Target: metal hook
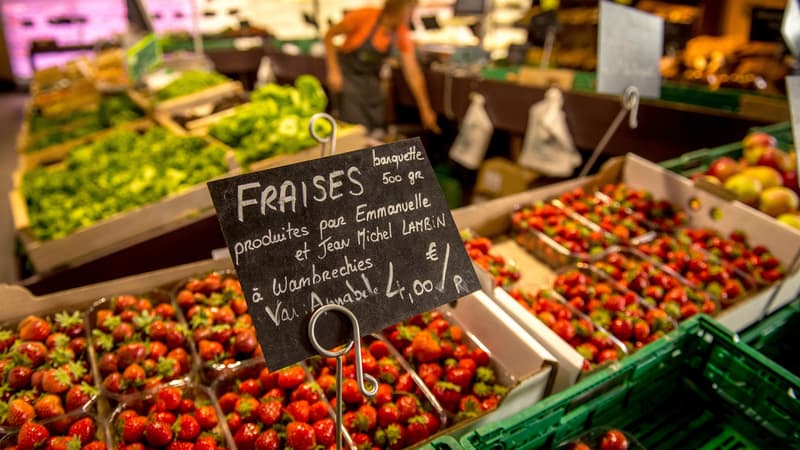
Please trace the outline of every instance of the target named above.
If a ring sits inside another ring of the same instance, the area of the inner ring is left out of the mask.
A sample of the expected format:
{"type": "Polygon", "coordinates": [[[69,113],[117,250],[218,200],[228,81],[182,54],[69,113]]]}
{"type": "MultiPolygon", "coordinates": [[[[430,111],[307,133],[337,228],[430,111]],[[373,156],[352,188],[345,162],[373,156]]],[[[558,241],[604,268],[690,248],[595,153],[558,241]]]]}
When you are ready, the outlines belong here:
{"type": "Polygon", "coordinates": [[[603,136],[587,162],[582,169],[578,176],[579,178],[587,176],[597,159],[604,150],[618,129],[626,115],[629,115],[629,124],[630,128],[634,129],[638,127],[638,111],[640,96],[638,89],[634,86],[629,86],[624,92],[621,99],[622,107],[603,136]]]}
{"type": "Polygon", "coordinates": [[[630,111],[629,122],[629,127],[635,130],[638,126],[638,111],[640,100],[640,94],[638,89],[634,86],[629,86],[624,92],[622,99],[623,110],[630,111]]]}
{"type": "Polygon", "coordinates": [[[326,113],[317,113],[312,116],[309,122],[309,132],[314,139],[316,141],[321,144],[321,157],[326,156],[326,149],[329,147],[329,155],[334,155],[336,151],[336,141],[337,125],[335,119],[330,115],[326,113]],[[331,126],[331,134],[325,138],[320,137],[316,132],[315,127],[316,122],[321,119],[323,119],[329,122],[331,126]],[[325,145],[329,143],[329,146],[325,145]]]}
{"type": "Polygon", "coordinates": [[[373,376],[363,373],[363,365],[361,351],[361,336],[357,318],[351,311],[341,305],[329,304],[319,308],[312,314],[308,326],[308,335],[314,349],[323,356],[336,359],[336,426],[336,435],[337,449],[342,449],[343,405],[342,394],[343,374],[343,358],[350,350],[354,349],[355,359],[355,371],[357,384],[362,394],[367,397],[372,397],[377,394],[379,383],[373,376]],[[317,321],[328,311],[335,311],[341,313],[350,320],[353,331],[353,340],[349,342],[341,349],[337,351],[332,351],[323,347],[317,338],[315,329],[317,321]],[[365,380],[371,384],[371,389],[366,389],[365,380]]]}

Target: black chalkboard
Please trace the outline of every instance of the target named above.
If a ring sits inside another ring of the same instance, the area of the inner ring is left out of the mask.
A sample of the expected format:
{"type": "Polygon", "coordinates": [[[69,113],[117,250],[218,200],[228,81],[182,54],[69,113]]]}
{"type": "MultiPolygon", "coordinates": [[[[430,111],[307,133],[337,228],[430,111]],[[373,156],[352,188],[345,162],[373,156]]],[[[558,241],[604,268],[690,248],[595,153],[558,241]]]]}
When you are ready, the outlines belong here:
{"type": "Polygon", "coordinates": [[[749,39],[751,41],[777,42],[782,43],[783,39],[781,32],[784,10],[780,9],[753,7],[751,13],[751,23],[749,39]]]}
{"type": "MultiPolygon", "coordinates": [[[[357,316],[362,333],[370,333],[478,290],[480,286],[420,140],[413,139],[283,167],[213,181],[208,184],[226,242],[245,293],[268,366],[275,370],[316,354],[307,336],[308,318],[317,308],[329,302],[343,305],[357,316]]],[[[316,326],[317,337],[327,349],[351,339],[349,323],[341,317],[322,317],[316,326]]]]}

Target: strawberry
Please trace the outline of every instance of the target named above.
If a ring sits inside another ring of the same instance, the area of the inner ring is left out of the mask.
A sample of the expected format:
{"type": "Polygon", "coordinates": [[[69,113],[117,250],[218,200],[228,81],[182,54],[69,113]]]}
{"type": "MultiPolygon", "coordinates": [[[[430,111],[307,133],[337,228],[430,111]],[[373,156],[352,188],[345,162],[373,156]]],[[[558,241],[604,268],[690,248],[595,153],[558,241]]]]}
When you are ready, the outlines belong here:
{"type": "Polygon", "coordinates": [[[419,403],[418,399],[411,395],[406,395],[401,397],[396,401],[396,405],[398,410],[399,416],[399,420],[402,422],[407,422],[410,418],[418,413],[419,407],[419,403]]]}
{"type": "Polygon", "coordinates": [[[125,368],[132,364],[139,363],[145,360],[147,353],[143,344],[139,343],[129,343],[121,346],[117,351],[117,355],[119,367],[124,369],[125,368]]]}
{"type": "Polygon", "coordinates": [[[48,353],[46,346],[40,342],[21,342],[16,349],[18,353],[26,358],[32,367],[38,367],[44,363],[48,353]]]}
{"type": "Polygon", "coordinates": [[[238,388],[238,392],[243,395],[249,395],[258,398],[261,394],[261,389],[260,382],[256,379],[251,378],[240,381],[238,388]]]}
{"type": "Polygon", "coordinates": [[[122,376],[124,381],[127,386],[139,386],[144,383],[144,380],[146,376],[145,370],[138,364],[134,363],[125,368],[122,376]]]}
{"type": "Polygon", "coordinates": [[[318,421],[329,416],[328,404],[325,400],[320,400],[311,405],[310,410],[309,419],[309,423],[313,423],[318,421]]]}
{"type": "Polygon", "coordinates": [[[157,399],[164,403],[164,408],[168,411],[174,411],[178,409],[180,405],[181,401],[182,394],[180,390],[176,387],[169,386],[160,390],[157,395],[157,399]]]}
{"type": "Polygon", "coordinates": [[[77,438],[70,438],[66,436],[55,436],[48,439],[45,446],[45,450],[68,450],[70,447],[80,449],[81,447],[80,440],[77,438]]]}
{"type": "Polygon", "coordinates": [[[45,394],[38,399],[34,405],[36,414],[39,418],[44,419],[55,417],[62,415],[65,413],[60,396],[49,394],[45,394]]]}
{"type": "Polygon", "coordinates": [[[81,450],[107,450],[106,444],[100,441],[93,441],[83,447],[81,450]]]}
{"type": "Polygon", "coordinates": [[[300,400],[290,403],[286,408],[286,412],[291,416],[294,421],[303,422],[308,422],[310,414],[310,406],[307,400],[300,400]]]}
{"type": "Polygon", "coordinates": [[[108,391],[114,393],[121,393],[123,389],[123,383],[122,376],[119,372],[115,372],[108,375],[103,381],[102,386],[108,391]]]}
{"type": "Polygon", "coordinates": [[[391,450],[397,450],[402,449],[405,445],[405,440],[406,430],[399,424],[391,424],[384,429],[378,430],[375,435],[375,443],[384,448],[391,450]]]}
{"type": "Polygon", "coordinates": [[[314,403],[320,399],[320,394],[318,386],[313,382],[305,382],[299,386],[292,392],[291,397],[291,401],[301,400],[305,400],[310,403],[314,403]]]}
{"type": "Polygon", "coordinates": [[[154,420],[166,423],[166,424],[171,425],[175,424],[177,417],[173,413],[165,411],[157,411],[151,415],[151,419],[154,420]]]}
{"type": "Polygon", "coordinates": [[[5,421],[9,426],[18,427],[24,423],[33,420],[36,414],[34,407],[30,405],[27,401],[20,399],[13,399],[8,404],[7,416],[5,421]]]}
{"type": "MultiPolygon", "coordinates": [[[[398,423],[400,420],[400,413],[398,408],[396,404],[392,403],[386,403],[381,405],[377,413],[378,423],[381,428],[385,428],[390,425],[398,423]]],[[[412,415],[414,414],[410,414],[409,417],[412,415]]]]}
{"type": "Polygon", "coordinates": [[[242,426],[242,419],[238,412],[233,411],[226,415],[226,423],[231,432],[234,433],[242,426]]]}
{"type": "Polygon", "coordinates": [[[117,357],[115,353],[107,353],[102,356],[98,362],[98,368],[100,371],[101,375],[105,376],[118,371],[118,363],[117,357]]]}
{"type": "Polygon", "coordinates": [[[359,407],[357,411],[357,416],[362,425],[363,432],[370,431],[374,429],[377,423],[377,413],[376,409],[372,406],[368,404],[364,404],[359,407]]]}
{"type": "Polygon", "coordinates": [[[193,415],[182,415],[177,418],[175,425],[177,428],[176,439],[183,441],[192,441],[201,433],[201,427],[193,415]]]}
{"type": "Polygon", "coordinates": [[[406,445],[412,445],[425,440],[430,436],[428,418],[422,414],[409,419],[406,429],[405,442],[406,445]]]}
{"type": "Polygon", "coordinates": [[[417,370],[418,374],[423,381],[426,386],[431,387],[438,381],[440,380],[444,372],[442,368],[439,364],[433,363],[426,363],[418,365],[417,370]]]}
{"type": "Polygon", "coordinates": [[[335,444],[336,440],[335,435],[335,424],[332,418],[327,418],[316,421],[313,425],[317,445],[329,446],[335,444]]]}
{"type": "MultiPolygon", "coordinates": [[[[274,372],[270,372],[268,368],[265,367],[260,371],[259,376],[259,381],[263,390],[267,391],[273,389],[277,384],[277,380],[278,374],[274,372]]],[[[335,382],[335,379],[332,380],[335,382]]]]}
{"type": "Polygon", "coordinates": [[[66,394],[65,400],[66,410],[71,411],[84,408],[92,399],[97,393],[96,389],[92,386],[86,383],[83,383],[79,385],[73,385],[66,394]]]}
{"type": "Polygon", "coordinates": [[[233,438],[238,450],[254,450],[254,444],[260,433],[259,426],[254,423],[244,423],[236,432],[233,438]]]}
{"type": "Polygon", "coordinates": [[[454,412],[457,410],[460,398],[461,388],[453,383],[439,381],[432,387],[432,393],[444,408],[449,411],[454,412]]]}
{"type": "Polygon", "coordinates": [[[273,429],[269,429],[259,434],[254,443],[254,450],[279,450],[281,442],[280,438],[277,432],[273,429]]]}
{"type": "Polygon", "coordinates": [[[376,395],[371,400],[378,406],[391,402],[393,398],[393,391],[392,387],[388,384],[380,383],[376,395]]]}
{"type": "Polygon", "coordinates": [[[217,424],[218,420],[216,412],[212,406],[206,405],[197,408],[194,413],[195,418],[202,429],[206,431],[213,429],[217,424]]]}
{"type": "Polygon", "coordinates": [[[414,336],[411,345],[412,352],[415,360],[421,362],[430,362],[441,358],[442,352],[438,339],[439,338],[429,331],[421,331],[414,336]]]}
{"type": "Polygon", "coordinates": [[[256,414],[256,409],[258,408],[259,404],[258,400],[254,399],[253,397],[247,396],[242,396],[236,403],[235,407],[235,411],[239,413],[243,421],[247,421],[256,414]]]}
{"type": "Polygon", "coordinates": [[[205,434],[207,435],[202,435],[196,440],[195,445],[195,450],[217,450],[217,444],[213,436],[205,434]]]}
{"type": "Polygon", "coordinates": [[[226,414],[232,412],[234,409],[239,397],[236,393],[232,392],[228,392],[219,397],[219,404],[222,412],[226,414]]]}
{"type": "Polygon", "coordinates": [[[298,422],[291,422],[286,429],[286,435],[287,445],[294,450],[310,450],[314,448],[316,444],[315,430],[311,425],[298,422]]]}
{"type": "Polygon", "coordinates": [[[304,370],[299,366],[292,366],[278,372],[278,386],[286,390],[291,390],[298,386],[305,380],[306,376],[304,370]]]}
{"type": "Polygon", "coordinates": [[[88,417],[84,417],[74,422],[69,428],[68,435],[74,437],[78,437],[82,445],[87,444],[93,440],[97,431],[94,419],[88,417]]]}
{"type": "Polygon", "coordinates": [[[356,380],[348,378],[343,381],[342,388],[342,400],[347,403],[355,404],[363,402],[364,400],[363,394],[361,393],[356,380]]]}
{"type": "Polygon", "coordinates": [[[448,370],[445,377],[446,381],[460,387],[460,388],[464,390],[468,389],[472,381],[474,371],[473,373],[471,370],[464,367],[458,366],[459,367],[454,367],[448,370]]]}
{"type": "Polygon", "coordinates": [[[6,381],[9,387],[13,390],[19,391],[20,390],[24,390],[28,388],[31,382],[31,378],[33,374],[33,370],[31,368],[23,366],[18,366],[10,369],[7,374],[6,381]]]}
{"type": "Polygon", "coordinates": [[[143,440],[145,427],[147,426],[147,417],[135,415],[132,418],[124,420],[118,420],[122,430],[121,433],[123,441],[130,444],[131,443],[141,442],[143,440]]]}
{"type": "Polygon", "coordinates": [[[45,320],[39,317],[31,315],[22,320],[18,325],[18,331],[20,339],[26,341],[44,341],[51,332],[50,324],[45,320]]]}
{"type": "Polygon", "coordinates": [[[172,441],[173,437],[173,433],[170,424],[158,420],[154,420],[147,425],[144,430],[144,436],[146,440],[151,446],[158,447],[164,447],[172,441]]]}
{"type": "Polygon", "coordinates": [[[389,350],[387,345],[383,341],[377,340],[370,343],[368,349],[370,354],[375,358],[379,360],[389,355],[389,350]]]}
{"type": "Polygon", "coordinates": [[[17,442],[19,450],[32,450],[41,446],[46,442],[49,437],[49,432],[44,426],[33,422],[27,422],[22,425],[18,435],[17,442]]]}
{"type": "Polygon", "coordinates": [[[190,442],[176,442],[178,441],[170,443],[167,447],[167,450],[194,450],[196,445],[190,442]]]}

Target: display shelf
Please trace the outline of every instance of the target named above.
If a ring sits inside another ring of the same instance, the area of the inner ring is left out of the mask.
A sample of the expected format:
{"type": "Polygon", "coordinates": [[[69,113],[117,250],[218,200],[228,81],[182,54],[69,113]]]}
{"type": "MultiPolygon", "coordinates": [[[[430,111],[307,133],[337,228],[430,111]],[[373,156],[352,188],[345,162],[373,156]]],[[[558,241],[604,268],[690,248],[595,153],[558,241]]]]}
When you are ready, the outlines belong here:
{"type": "Polygon", "coordinates": [[[698,316],[680,325],[671,339],[662,339],[646,347],[614,367],[603,370],[577,385],[551,397],[509,420],[484,427],[462,438],[460,442],[465,449],[510,448],[531,449],[548,448],[575,437],[596,426],[609,426],[626,430],[648,448],[721,448],[723,442],[742,448],[776,448],[795,447],[800,437],[796,424],[800,417],[800,403],[793,395],[800,387],[800,380],[756,351],[737,341],[730,332],[706,316],[698,316]]]}

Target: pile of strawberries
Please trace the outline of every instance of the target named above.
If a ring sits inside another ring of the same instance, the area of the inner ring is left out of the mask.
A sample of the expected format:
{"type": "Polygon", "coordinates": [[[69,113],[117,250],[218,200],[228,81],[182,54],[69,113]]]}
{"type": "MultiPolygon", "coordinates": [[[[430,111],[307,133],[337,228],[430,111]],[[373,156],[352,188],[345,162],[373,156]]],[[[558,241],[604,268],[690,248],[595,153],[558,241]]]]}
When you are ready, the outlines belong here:
{"type": "Polygon", "coordinates": [[[512,226],[517,238],[517,242],[527,248],[535,251],[536,246],[540,245],[535,236],[530,236],[530,229],[541,233],[550,238],[574,254],[583,255],[597,255],[607,248],[618,243],[618,239],[614,236],[597,229],[593,229],[573,218],[564,210],[551,203],[536,202],[530,206],[519,209],[512,214],[512,226]]]}
{"type": "Polygon", "coordinates": [[[50,317],[27,316],[14,328],[0,330],[0,419],[0,427],[12,430],[32,420],[42,421],[62,416],[67,412],[84,409],[96,395],[88,359],[86,331],[83,316],[78,312],[70,313],[62,312],[50,317]]]}
{"type": "Polygon", "coordinates": [[[158,302],[145,297],[124,295],[115,297],[96,306],[91,315],[92,331],[91,339],[97,358],[98,369],[102,379],[102,387],[112,395],[133,394],[155,388],[169,381],[189,376],[192,367],[191,346],[187,327],[179,321],[176,310],[169,300],[158,302]]]}
{"type": "Polygon", "coordinates": [[[9,435],[6,440],[0,441],[3,450],[33,450],[37,449],[54,450],[106,450],[107,447],[104,440],[102,426],[91,416],[86,415],[79,417],[66,416],[59,420],[45,424],[34,422],[25,422],[16,435],[9,435]]]}
{"type": "Polygon", "coordinates": [[[589,316],[594,324],[609,331],[627,347],[629,353],[663,336],[674,328],[675,324],[663,310],[656,308],[647,308],[640,304],[634,292],[621,290],[613,283],[598,279],[589,269],[579,269],[575,268],[560,274],[554,282],[554,289],[574,308],[589,316]]]}
{"type": "Polygon", "coordinates": [[[589,371],[604,363],[621,359],[626,354],[611,337],[606,330],[596,327],[589,318],[581,315],[568,306],[559,301],[555,292],[546,289],[533,293],[518,289],[513,289],[508,293],[521,305],[576,350],[584,359],[583,370],[589,371]]]}
{"type": "Polygon", "coordinates": [[[133,400],[122,404],[111,424],[113,437],[117,450],[167,449],[172,450],[216,450],[227,446],[216,409],[211,402],[210,396],[200,387],[168,385],[162,388],[152,397],[133,400]]]}
{"type": "Polygon", "coordinates": [[[623,183],[618,184],[611,184],[603,186],[599,191],[624,208],[643,215],[645,220],[656,225],[660,230],[667,231],[673,230],[687,223],[688,217],[685,211],[675,206],[667,200],[655,200],[651,192],[632,188],[623,183]]]}
{"type": "Polygon", "coordinates": [[[598,194],[587,194],[583,188],[577,188],[561,195],[559,199],[565,207],[574,212],[597,224],[605,231],[615,236],[623,243],[628,242],[633,238],[640,237],[650,232],[647,222],[643,213],[630,210],[623,207],[606,196],[598,194]]]}
{"type": "Polygon", "coordinates": [[[220,380],[216,385],[219,404],[238,450],[275,450],[289,447],[295,450],[309,450],[320,446],[327,448],[335,444],[335,430],[328,403],[320,387],[307,379],[305,370],[300,366],[292,366],[272,373],[262,364],[243,369],[231,377],[220,380]]]}
{"type": "Polygon", "coordinates": [[[515,266],[507,261],[504,257],[491,251],[492,243],[488,238],[479,237],[467,231],[462,231],[461,235],[466,249],[469,256],[475,263],[493,276],[495,287],[499,287],[508,288],[520,279],[521,274],[515,266]]]}
{"type": "MultiPolygon", "coordinates": [[[[369,399],[361,393],[355,380],[354,351],[346,355],[343,368],[343,376],[342,397],[344,405],[343,423],[357,448],[371,448],[376,447],[394,449],[403,448],[423,441],[440,430],[442,423],[434,408],[414,381],[411,375],[391,353],[386,343],[373,337],[362,339],[362,349],[361,353],[364,372],[373,376],[379,381],[377,394],[369,399]]],[[[329,401],[335,404],[335,374],[336,360],[332,358],[313,358],[310,362],[311,373],[329,401]]]]}
{"type": "Polygon", "coordinates": [[[636,293],[649,305],[663,310],[671,317],[676,320],[684,320],[700,312],[708,314],[714,314],[718,308],[713,298],[707,293],[686,285],[686,283],[656,267],[652,262],[622,253],[613,253],[608,255],[602,260],[592,263],[594,267],[604,272],[623,287],[636,293]]]}
{"type": "Polygon", "coordinates": [[[207,364],[227,364],[261,356],[261,350],[242,290],[241,286],[235,274],[224,274],[213,272],[201,278],[191,278],[176,293],[176,302],[188,321],[200,358],[207,364]]]}
{"type": "Polygon", "coordinates": [[[466,419],[494,409],[507,392],[507,388],[498,383],[496,373],[490,366],[490,355],[479,347],[468,343],[461,328],[448,322],[439,311],[434,311],[418,315],[403,323],[388,328],[383,332],[391,344],[397,348],[416,371],[437,401],[445,410],[454,415],[456,421],[466,419]]]}
{"type": "Polygon", "coordinates": [[[769,285],[783,278],[785,274],[785,269],[777,258],[765,247],[760,245],[753,247],[748,244],[746,234],[735,230],[726,238],[717,231],[703,228],[687,228],[678,231],[678,239],[682,242],[697,246],[709,253],[731,264],[736,268],[752,276],[761,285],[769,285]]]}
{"type": "Polygon", "coordinates": [[[636,248],[646,255],[661,263],[697,287],[719,300],[723,308],[730,306],[743,297],[755,284],[747,276],[742,274],[730,264],[711,254],[691,245],[686,245],[671,235],[662,235],[649,243],[641,244],[636,248]]]}

